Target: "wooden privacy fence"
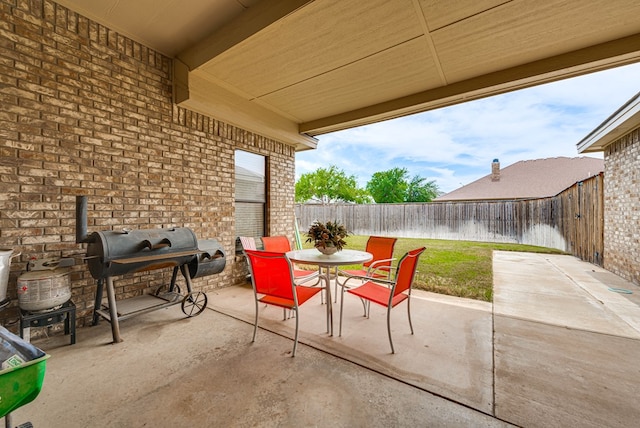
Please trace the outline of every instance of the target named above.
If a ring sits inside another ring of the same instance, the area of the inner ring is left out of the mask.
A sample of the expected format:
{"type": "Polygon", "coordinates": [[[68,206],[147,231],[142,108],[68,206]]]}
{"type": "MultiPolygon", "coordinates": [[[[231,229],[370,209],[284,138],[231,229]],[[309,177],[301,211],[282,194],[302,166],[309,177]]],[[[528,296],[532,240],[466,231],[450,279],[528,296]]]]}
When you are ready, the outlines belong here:
{"type": "Polygon", "coordinates": [[[414,203],[406,204],[310,204],[296,205],[296,215],[300,231],[304,232],[313,221],[337,220],[343,223],[352,234],[493,242],[518,243],[555,248],[572,254],[584,260],[603,266],[603,228],[604,224],[603,177],[602,173],[574,185],[554,197],[540,199],[522,200],[414,203]]]}

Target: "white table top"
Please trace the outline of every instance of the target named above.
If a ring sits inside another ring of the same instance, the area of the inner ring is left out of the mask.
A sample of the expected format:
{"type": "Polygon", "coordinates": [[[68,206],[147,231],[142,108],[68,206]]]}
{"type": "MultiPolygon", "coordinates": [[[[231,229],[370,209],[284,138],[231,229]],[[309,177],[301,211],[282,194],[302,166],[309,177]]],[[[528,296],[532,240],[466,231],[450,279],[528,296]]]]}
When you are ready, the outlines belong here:
{"type": "Polygon", "coordinates": [[[296,250],[288,252],[285,255],[293,262],[312,264],[323,266],[335,266],[357,264],[364,263],[373,259],[373,254],[363,251],[344,249],[331,255],[324,255],[314,248],[315,249],[296,250]]]}

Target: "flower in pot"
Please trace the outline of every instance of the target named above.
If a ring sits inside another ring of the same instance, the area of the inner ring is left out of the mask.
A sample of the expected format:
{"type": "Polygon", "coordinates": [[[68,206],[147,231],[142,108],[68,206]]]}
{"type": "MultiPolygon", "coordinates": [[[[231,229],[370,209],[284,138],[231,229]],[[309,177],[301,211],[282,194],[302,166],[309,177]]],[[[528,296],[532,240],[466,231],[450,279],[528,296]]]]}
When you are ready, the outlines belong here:
{"type": "Polygon", "coordinates": [[[347,229],[336,221],[323,223],[316,221],[310,226],[308,233],[306,242],[313,242],[316,249],[317,249],[324,254],[332,254],[343,249],[347,242],[343,239],[349,235],[347,229]]]}

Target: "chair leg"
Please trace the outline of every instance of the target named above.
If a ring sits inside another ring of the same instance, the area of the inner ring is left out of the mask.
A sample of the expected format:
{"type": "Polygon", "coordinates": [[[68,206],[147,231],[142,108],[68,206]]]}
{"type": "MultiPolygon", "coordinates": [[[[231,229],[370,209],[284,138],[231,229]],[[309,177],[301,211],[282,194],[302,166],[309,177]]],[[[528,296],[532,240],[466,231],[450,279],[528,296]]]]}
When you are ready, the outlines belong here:
{"type": "Polygon", "coordinates": [[[411,317],[410,306],[410,302],[411,298],[409,297],[407,300],[407,309],[409,324],[412,336],[414,333],[414,331],[412,326],[411,317]]]}
{"type": "Polygon", "coordinates": [[[388,333],[391,349],[391,353],[393,354],[395,353],[393,344],[392,340],[390,324],[391,306],[389,306],[387,310],[387,323],[388,333]]]}
{"type": "Polygon", "coordinates": [[[299,326],[298,308],[297,307],[293,310],[295,310],[295,315],[296,323],[295,332],[294,345],[292,353],[292,357],[295,357],[296,347],[297,349],[299,326]]]}
{"type": "MultiPolygon", "coordinates": [[[[321,304],[324,304],[326,293],[327,295],[327,291],[326,288],[320,293],[321,297],[321,304]]],[[[322,282],[323,273],[322,275],[322,267],[319,267],[318,274],[319,272],[319,279],[318,284],[321,284],[319,283],[322,282]]],[[[325,286],[328,286],[326,283],[325,286]]]]}
{"type": "Polygon", "coordinates": [[[257,334],[258,320],[258,308],[259,310],[258,304],[258,300],[256,300],[255,303],[255,311],[254,330],[253,335],[252,342],[255,342],[256,334],[257,334]]]}
{"type": "MultiPolygon", "coordinates": [[[[343,305],[344,300],[345,288],[347,287],[341,286],[341,296],[340,311],[339,332],[339,337],[341,337],[342,327],[343,311],[344,303],[343,305]]],[[[367,316],[367,301],[361,298],[360,298],[362,305],[363,303],[364,315],[362,316],[367,316]]]]}
{"type": "Polygon", "coordinates": [[[341,287],[341,296],[340,311],[339,330],[339,337],[341,337],[342,328],[343,310],[344,295],[345,291],[344,292],[344,287],[341,287]]]}

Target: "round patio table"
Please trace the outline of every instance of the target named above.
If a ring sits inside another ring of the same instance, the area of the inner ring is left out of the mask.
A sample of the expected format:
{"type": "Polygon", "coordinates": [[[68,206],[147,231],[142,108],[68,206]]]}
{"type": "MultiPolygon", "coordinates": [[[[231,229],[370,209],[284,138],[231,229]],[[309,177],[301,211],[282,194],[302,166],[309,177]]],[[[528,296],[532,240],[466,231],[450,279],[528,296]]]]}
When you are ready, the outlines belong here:
{"type": "Polygon", "coordinates": [[[325,288],[327,300],[327,332],[333,337],[333,326],[332,303],[330,282],[331,278],[331,270],[334,270],[334,276],[337,277],[337,270],[338,266],[361,264],[369,261],[373,259],[373,254],[364,251],[344,249],[331,255],[325,255],[315,249],[296,250],[287,252],[286,256],[293,262],[316,265],[319,267],[319,276],[325,283],[325,288]]]}

